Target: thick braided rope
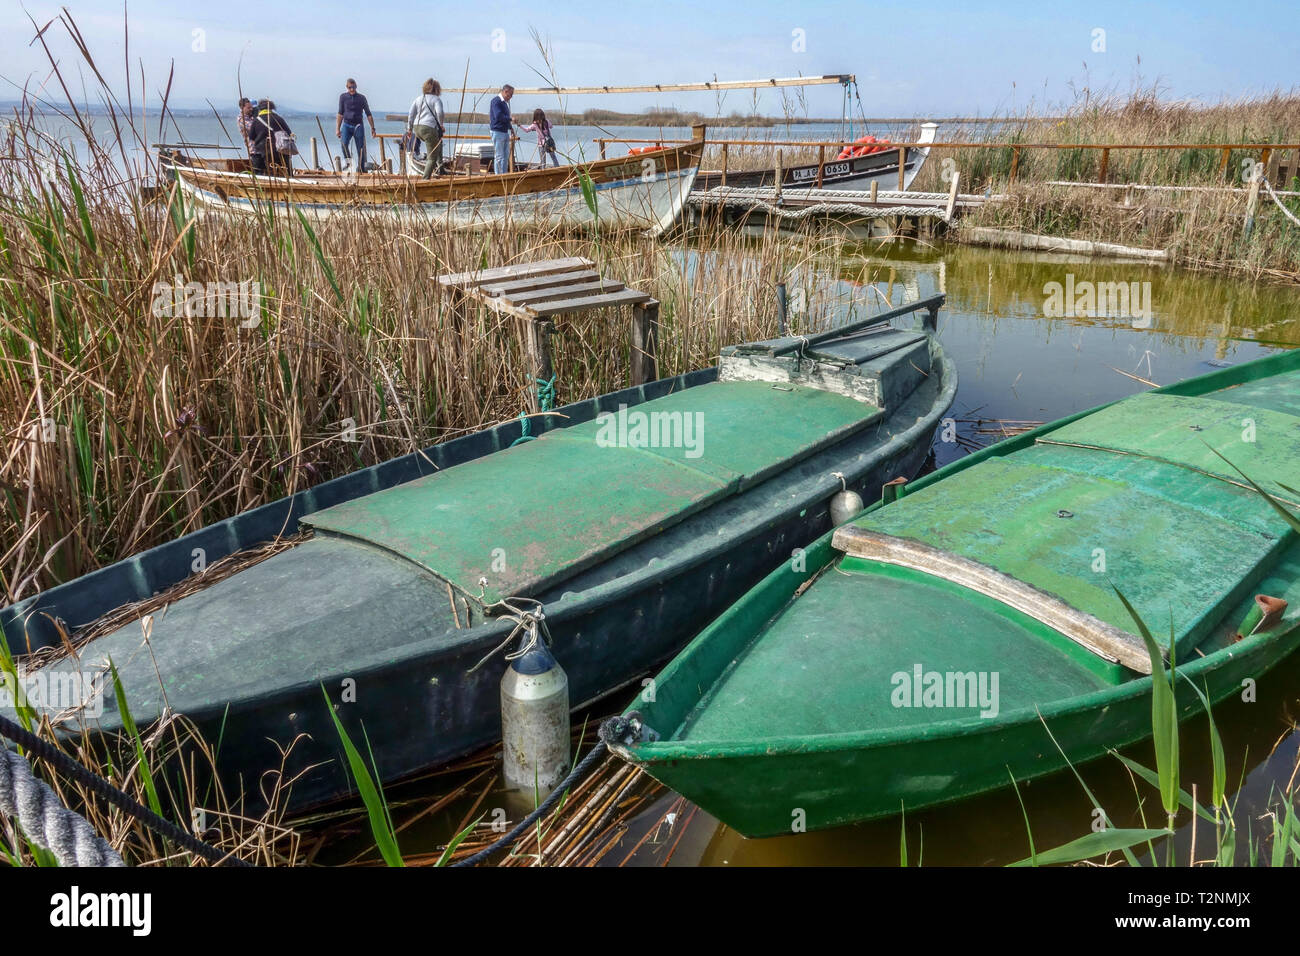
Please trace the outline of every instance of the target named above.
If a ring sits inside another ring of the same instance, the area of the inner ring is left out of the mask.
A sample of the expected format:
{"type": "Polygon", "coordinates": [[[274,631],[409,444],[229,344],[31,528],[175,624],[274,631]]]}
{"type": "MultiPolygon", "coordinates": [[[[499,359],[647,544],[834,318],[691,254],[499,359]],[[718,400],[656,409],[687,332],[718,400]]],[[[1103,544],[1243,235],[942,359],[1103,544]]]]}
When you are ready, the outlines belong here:
{"type": "Polygon", "coordinates": [[[218,865],[249,867],[253,864],[199,840],[171,822],[152,812],[122,790],[60,751],[47,741],[28,731],[18,724],[0,714],[0,735],[23,747],[31,754],[49,762],[52,768],[65,775],[125,812],[155,832],[208,861],[218,865]]]}
{"type": "Polygon", "coordinates": [[[26,759],[8,748],[0,747],[0,813],[17,821],[24,834],[31,842],[54,855],[61,867],[121,867],[125,865],[118,853],[93,828],[84,818],[62,805],[56,793],[44,782],[34,776],[26,759]]]}

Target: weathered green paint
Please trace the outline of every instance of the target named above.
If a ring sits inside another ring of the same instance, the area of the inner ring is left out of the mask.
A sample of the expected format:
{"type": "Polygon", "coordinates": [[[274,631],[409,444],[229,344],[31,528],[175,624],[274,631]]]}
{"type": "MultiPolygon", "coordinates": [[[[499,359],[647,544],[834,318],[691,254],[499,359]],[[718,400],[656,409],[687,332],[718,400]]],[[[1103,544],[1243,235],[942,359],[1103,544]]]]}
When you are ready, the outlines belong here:
{"type": "MultiPolygon", "coordinates": [[[[1300,414],[1224,400],[1241,390],[1234,390],[1211,397],[1176,396],[1154,392],[1135,396],[1055,431],[1048,441],[1099,448],[1176,464],[1235,482],[1242,480],[1215,452],[1232,462],[1268,491],[1300,506],[1297,496],[1279,487],[1277,482],[1295,474],[1296,462],[1300,460],[1300,414]]],[[[1273,387],[1300,390],[1300,378],[1285,376],[1273,387]]]]}
{"type": "Polygon", "coordinates": [[[916,540],[998,569],[1120,629],[1135,633],[1135,625],[1110,584],[1117,584],[1163,643],[1172,629],[1183,651],[1218,617],[1219,592],[1206,582],[1248,579],[1282,540],[1287,526],[1275,514],[1267,521],[1268,533],[1185,506],[1176,499],[1182,490],[1190,497],[1242,498],[1227,507],[1243,511],[1253,503],[1268,508],[1252,494],[1190,470],[1148,462],[1142,485],[1051,467],[1050,461],[1069,458],[1076,449],[1039,447],[1031,452],[990,460],[941,484],[904,497],[896,505],[856,522],[875,531],[916,540]],[[1162,494],[1147,492],[1143,486],[1160,486],[1162,494]]]}
{"type": "MultiPolygon", "coordinates": [[[[1078,644],[992,599],[927,574],[839,555],[827,534],[808,550],[806,571],[779,568],[690,644],[655,680],[655,700],[633,705],[664,739],[615,749],[746,836],[788,833],[796,822],[815,829],[942,803],[996,788],[1063,768],[1044,722],[1075,763],[1150,735],[1150,680],[1095,657],[1078,644]],[[909,706],[900,691],[917,668],[940,674],[998,676],[997,712],[949,698],[943,707],[909,706]]],[[[1001,444],[918,482],[894,503],[871,507],[854,523],[968,556],[1041,588],[1117,626],[1137,631],[1109,588],[1112,581],[1134,602],[1156,636],[1177,635],[1179,669],[1218,700],[1239,689],[1243,677],[1257,678],[1300,644],[1300,546],[1297,537],[1257,494],[1225,478],[1183,434],[1189,414],[1245,472],[1297,487],[1300,467],[1292,436],[1300,430],[1291,396],[1300,395],[1300,351],[1130,399],[1001,444]],[[1231,633],[1249,610],[1255,592],[1282,597],[1292,605],[1278,626],[1234,644],[1231,633]],[[1254,419],[1257,442],[1249,450],[1240,447],[1242,418],[1254,419]]],[[[1178,691],[1184,718],[1201,707],[1192,693],[1178,691]]]]}
{"type": "Polygon", "coordinates": [[[740,492],[877,420],[881,410],[845,397],[806,387],[750,382],[726,382],[705,385],[638,405],[627,412],[549,433],[539,439],[404,485],[320,511],[304,520],[318,530],[366,541],[416,563],[485,607],[509,596],[529,596],[592,566],[728,496],[740,492]]]}

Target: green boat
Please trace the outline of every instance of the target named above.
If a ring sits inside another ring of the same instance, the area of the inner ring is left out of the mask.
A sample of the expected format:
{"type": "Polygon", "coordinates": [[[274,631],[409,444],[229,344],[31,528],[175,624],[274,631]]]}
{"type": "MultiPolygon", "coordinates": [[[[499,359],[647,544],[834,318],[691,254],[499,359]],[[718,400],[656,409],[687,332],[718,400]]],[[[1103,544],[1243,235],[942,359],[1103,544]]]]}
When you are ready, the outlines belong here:
{"type": "Polygon", "coordinates": [[[502,657],[517,625],[544,615],[554,654],[566,671],[575,708],[606,695],[653,670],[793,552],[831,528],[830,505],[845,486],[859,494],[920,469],[956,388],[955,371],[932,335],[943,296],[933,296],[825,333],[726,348],[717,366],[588,400],[533,421],[530,442],[517,420],[315,486],[0,610],[0,627],[36,686],[90,688],[84,699],[49,701],[43,710],[65,732],[121,730],[120,700],[104,674],[111,659],[136,722],[148,726],[169,710],[189,717],[209,741],[219,741],[218,770],[231,794],[243,793],[255,804],[269,770],[295,780],[289,806],[307,807],[349,794],[351,782],[322,686],[354,741],[366,741],[382,781],[398,781],[499,740],[502,657]],[[252,551],[296,530],[310,534],[228,577],[189,578],[196,553],[208,561],[252,551]],[[121,621],[96,636],[95,621],[132,601],[154,605],[147,643],[144,620],[121,621]],[[47,663],[66,635],[87,637],[77,655],[47,663]]]}
{"type": "Polygon", "coordinates": [[[1280,510],[1300,511],[1300,353],[1295,350],[1138,395],[1028,432],[938,470],[822,537],[808,549],[805,566],[786,562],[699,635],[638,698],[612,749],[744,835],[759,837],[823,828],[944,804],[1044,775],[1151,736],[1152,661],[1123,594],[1175,665],[1177,698],[1182,719],[1203,709],[1188,679],[1216,702],[1258,680],[1300,643],[1300,540],[1280,510]]]}

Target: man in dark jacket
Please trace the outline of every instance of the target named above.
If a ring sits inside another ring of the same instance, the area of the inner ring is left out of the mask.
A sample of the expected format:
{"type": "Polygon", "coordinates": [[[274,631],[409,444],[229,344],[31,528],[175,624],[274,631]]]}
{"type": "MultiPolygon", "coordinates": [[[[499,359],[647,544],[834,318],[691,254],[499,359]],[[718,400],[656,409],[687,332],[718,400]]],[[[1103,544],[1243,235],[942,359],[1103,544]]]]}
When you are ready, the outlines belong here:
{"type": "Polygon", "coordinates": [[[511,138],[513,123],[509,103],[515,89],[507,84],[502,87],[500,93],[491,100],[489,118],[490,131],[493,144],[493,161],[495,173],[504,173],[510,171],[511,138]]]}
{"type": "Polygon", "coordinates": [[[373,116],[366,97],[357,92],[357,84],[354,78],[348,78],[346,82],[346,91],[340,95],[336,123],[336,136],[340,138],[343,156],[350,162],[351,158],[350,144],[355,141],[359,164],[358,171],[365,171],[367,157],[365,133],[362,125],[363,115],[369,122],[371,135],[377,137],[373,116]]]}
{"type": "Polygon", "coordinates": [[[267,98],[258,102],[255,116],[250,125],[249,135],[251,144],[251,154],[254,173],[281,176],[291,175],[291,157],[280,150],[276,143],[276,133],[288,134],[292,131],[285,121],[275,110],[275,104],[267,98]]]}

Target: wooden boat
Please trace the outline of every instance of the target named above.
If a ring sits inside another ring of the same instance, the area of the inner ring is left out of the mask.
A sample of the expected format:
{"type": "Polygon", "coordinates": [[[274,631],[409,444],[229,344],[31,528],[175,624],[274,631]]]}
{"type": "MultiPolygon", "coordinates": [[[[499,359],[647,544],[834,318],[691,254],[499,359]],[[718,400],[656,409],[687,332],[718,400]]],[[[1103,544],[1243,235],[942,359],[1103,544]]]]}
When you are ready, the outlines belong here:
{"type": "MultiPolygon", "coordinates": [[[[932,336],[940,295],[822,335],[728,348],[718,366],[567,406],[532,427],[539,440],[522,442],[517,420],[343,477],[180,538],[0,611],[0,625],[15,653],[54,648],[115,608],[185,584],[198,552],[212,563],[305,527],[311,537],[153,612],[147,650],[142,647],[142,620],[114,629],[33,673],[84,687],[113,660],[137,723],[153,722],[166,704],[220,743],[220,768],[232,794],[240,784],[254,803],[261,774],[280,767],[280,747],[294,743],[286,771],[304,774],[293,787],[294,805],[312,805],[349,792],[349,782],[321,687],[339,702],[338,713],[355,740],[368,739],[383,780],[403,777],[485,746],[500,737],[498,685],[505,663],[493,654],[515,627],[504,599],[540,603],[575,706],[607,694],[665,660],[715,615],[829,526],[828,503],[845,482],[860,491],[918,469],[955,391],[955,371],[932,336]],[[925,316],[920,330],[895,329],[889,323],[920,309],[925,316]]],[[[121,725],[113,686],[62,716],[60,727],[116,731],[121,725]]]]}
{"type": "MultiPolygon", "coordinates": [[[[898,149],[890,147],[886,141],[870,145],[863,143],[862,150],[877,150],[844,159],[828,160],[821,169],[821,183],[818,182],[819,167],[817,163],[796,165],[783,169],[781,179],[782,189],[817,188],[848,190],[866,190],[876,181],[879,189],[894,190],[899,188],[899,170],[898,149]]],[[[907,189],[920,171],[930,151],[928,144],[934,142],[938,127],[936,123],[923,123],[917,141],[920,145],[905,148],[903,190],[907,189]]],[[[773,169],[726,172],[725,186],[735,188],[754,188],[775,187],[777,172],[773,169]]],[[[695,179],[694,190],[703,191],[724,185],[723,173],[719,170],[701,170],[695,179]]]]}
{"type": "Polygon", "coordinates": [[[696,638],[654,681],[654,701],[636,700],[641,729],[615,745],[616,751],[746,836],[767,836],[845,824],[953,801],[1040,776],[1085,760],[1151,736],[1152,663],[1137,626],[1112,587],[1124,593],[1177,668],[1176,693],[1182,718],[1203,708],[1188,679],[1216,702],[1262,676],[1300,643],[1300,541],[1283,516],[1235,471],[1233,464],[1297,515],[1300,507],[1300,354],[1299,349],[1149,392],[1029,432],[948,466],[823,537],[809,548],[806,572],[780,567],[696,638]]]}
{"type": "Polygon", "coordinates": [[[499,175],[448,174],[425,180],[415,176],[386,173],[343,174],[298,169],[289,177],[256,176],[247,171],[213,168],[229,161],[177,160],[174,155],[163,157],[164,168],[198,209],[249,215],[268,204],[292,206],[315,220],[350,211],[438,219],[459,227],[504,222],[582,225],[598,221],[602,226],[643,228],[658,234],[673,227],[693,184],[704,145],[704,126],[698,126],[692,143],[630,156],[601,160],[586,165],[537,168],[499,175]],[[584,196],[581,177],[584,172],[589,177],[596,201],[595,213],[584,196]]]}

